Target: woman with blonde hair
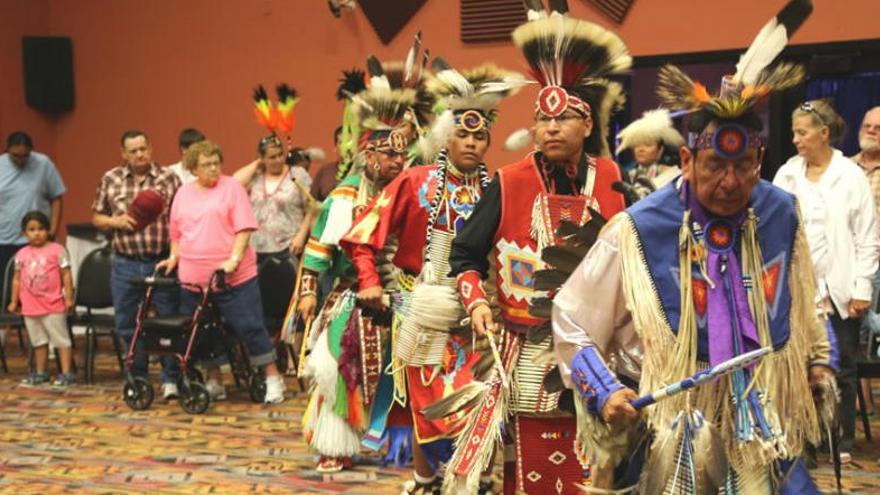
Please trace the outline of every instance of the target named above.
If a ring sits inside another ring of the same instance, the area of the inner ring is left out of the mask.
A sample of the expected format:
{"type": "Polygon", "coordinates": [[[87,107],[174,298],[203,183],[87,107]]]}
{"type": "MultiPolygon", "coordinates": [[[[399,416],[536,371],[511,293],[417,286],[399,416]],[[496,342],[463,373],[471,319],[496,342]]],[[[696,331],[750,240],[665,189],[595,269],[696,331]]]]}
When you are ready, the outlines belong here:
{"type": "Polygon", "coordinates": [[[861,318],[869,306],[872,295],[872,278],[877,270],[880,251],[874,202],[869,186],[862,170],[833,146],[845,133],[845,122],[826,100],[812,100],[804,103],[794,110],[792,117],[793,142],[799,152],[779,169],[773,183],[797,196],[817,278],[822,311],[828,316],[838,343],[840,366],[838,384],[841,391],[840,413],[842,432],[842,458],[845,462],[852,458],[848,453],[854,443],[856,376],[855,360],[861,318]]]}

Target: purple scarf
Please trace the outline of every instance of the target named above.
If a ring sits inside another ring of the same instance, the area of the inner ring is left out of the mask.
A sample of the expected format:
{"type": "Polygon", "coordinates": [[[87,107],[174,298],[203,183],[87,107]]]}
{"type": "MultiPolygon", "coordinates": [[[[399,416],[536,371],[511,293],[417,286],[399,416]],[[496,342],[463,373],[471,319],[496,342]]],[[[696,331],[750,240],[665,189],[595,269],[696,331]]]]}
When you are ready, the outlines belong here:
{"type": "MultiPolygon", "coordinates": [[[[751,315],[736,248],[739,233],[746,217],[746,209],[732,217],[717,217],[710,213],[699,203],[688,182],[683,181],[682,193],[691,212],[693,221],[700,225],[707,250],[707,274],[714,284],[714,288],[707,283],[707,316],[709,357],[710,365],[714,366],[735,356],[756,349],[760,347],[756,326],[751,315]]],[[[762,280],[754,280],[753,284],[760,284],[762,280]]]]}

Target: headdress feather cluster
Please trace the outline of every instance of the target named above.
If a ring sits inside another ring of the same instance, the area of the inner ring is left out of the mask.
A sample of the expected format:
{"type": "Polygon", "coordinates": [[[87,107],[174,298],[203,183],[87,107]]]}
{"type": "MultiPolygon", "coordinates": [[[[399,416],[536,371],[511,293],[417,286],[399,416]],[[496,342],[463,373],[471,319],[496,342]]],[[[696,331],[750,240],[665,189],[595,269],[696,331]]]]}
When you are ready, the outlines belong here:
{"type": "Polygon", "coordinates": [[[677,148],[685,144],[683,137],[674,127],[669,111],[665,109],[656,109],[645,112],[642,117],[632,122],[617,135],[620,141],[615,153],[634,147],[639,144],[661,141],[667,146],[677,148]]]}
{"type": "Polygon", "coordinates": [[[437,56],[432,63],[432,74],[427,81],[427,89],[436,100],[434,111],[436,115],[428,138],[422,142],[423,149],[419,150],[420,154],[429,161],[445,146],[456,127],[456,115],[472,110],[478,112],[487,124],[493,122],[499,105],[503,99],[516,93],[518,89],[529,82],[520,74],[502,69],[493,64],[486,63],[468,70],[458,71],[443,59],[437,56]]]}
{"type": "Polygon", "coordinates": [[[285,83],[281,83],[276,88],[277,101],[273,106],[264,87],[260,85],[255,89],[253,95],[255,116],[259,124],[275,135],[289,135],[294,128],[296,120],[294,110],[299,100],[296,90],[285,83]]]}
{"type": "MultiPolygon", "coordinates": [[[[632,64],[632,59],[625,44],[617,34],[597,24],[569,17],[567,0],[549,0],[549,11],[545,11],[542,0],[525,0],[529,21],[521,25],[512,33],[513,42],[523,53],[530,68],[530,74],[544,87],[557,86],[562,88],[568,93],[598,108],[592,108],[592,119],[600,136],[607,137],[610,114],[622,108],[625,99],[621,85],[606,78],[627,72],[632,64]]],[[[603,138],[603,149],[598,150],[600,154],[607,155],[608,151],[603,138]]]]}
{"type": "Polygon", "coordinates": [[[704,85],[694,81],[677,67],[668,64],[660,69],[657,94],[662,104],[668,108],[693,111],[704,110],[721,119],[735,119],[743,115],[773,92],[785,90],[799,84],[804,76],[803,66],[790,63],[782,63],[770,69],[767,68],[783,50],[794,33],[812,12],[812,0],[790,0],[760,31],[747,50],[740,58],[735,75],[724,80],[720,93],[712,96],[704,85]]]}

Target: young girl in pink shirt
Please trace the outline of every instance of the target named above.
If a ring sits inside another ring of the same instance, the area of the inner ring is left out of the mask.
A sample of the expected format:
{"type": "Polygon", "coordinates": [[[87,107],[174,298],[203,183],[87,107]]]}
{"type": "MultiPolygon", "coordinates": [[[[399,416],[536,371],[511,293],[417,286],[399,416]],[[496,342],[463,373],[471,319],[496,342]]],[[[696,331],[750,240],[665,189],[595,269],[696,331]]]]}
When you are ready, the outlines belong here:
{"type": "Polygon", "coordinates": [[[48,383],[47,367],[49,343],[59,352],[61,371],[53,385],[66,387],[74,382],[74,376],[71,372],[71,343],[67,323],[67,312],[74,306],[73,289],[69,259],[66,250],[59,244],[49,241],[48,231],[50,223],[46,215],[38,211],[30,211],[22,218],[22,230],[30,243],[15,254],[15,271],[12,283],[11,301],[8,307],[10,312],[17,313],[20,309],[34,351],[35,369],[23,383],[33,385],[48,383]]]}

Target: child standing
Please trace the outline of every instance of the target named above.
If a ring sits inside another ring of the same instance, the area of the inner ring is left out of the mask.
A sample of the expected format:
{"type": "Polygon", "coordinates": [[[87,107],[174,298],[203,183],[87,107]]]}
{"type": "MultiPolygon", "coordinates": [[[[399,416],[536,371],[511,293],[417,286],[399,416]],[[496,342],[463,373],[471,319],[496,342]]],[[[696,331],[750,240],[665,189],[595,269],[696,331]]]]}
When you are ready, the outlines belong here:
{"type": "Polygon", "coordinates": [[[61,371],[53,385],[66,386],[73,384],[74,376],[70,370],[72,361],[70,340],[66,315],[74,306],[73,287],[68,253],[61,245],[50,241],[48,231],[50,223],[46,215],[38,211],[30,211],[22,218],[22,229],[30,244],[19,250],[15,256],[15,271],[12,283],[12,299],[8,308],[10,312],[18,312],[19,302],[31,344],[34,350],[35,370],[23,383],[37,386],[49,381],[47,373],[48,343],[52,344],[60,356],[61,371]]]}

